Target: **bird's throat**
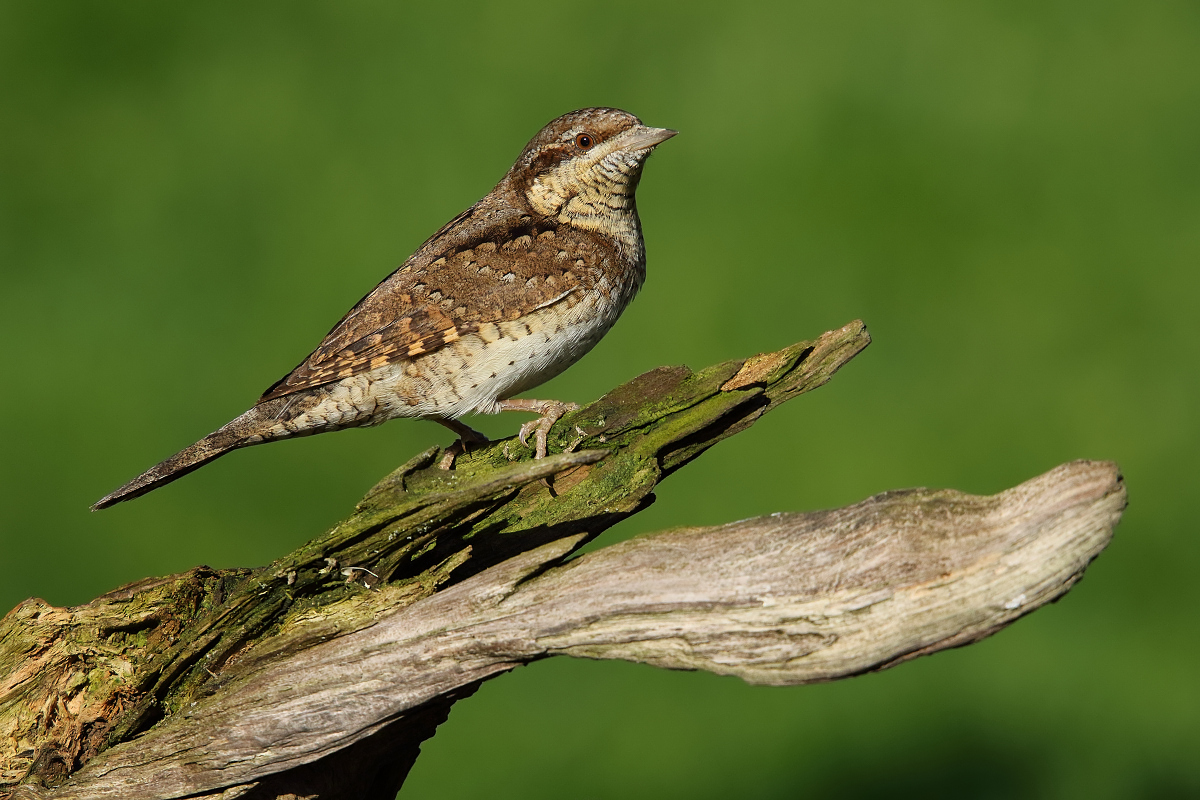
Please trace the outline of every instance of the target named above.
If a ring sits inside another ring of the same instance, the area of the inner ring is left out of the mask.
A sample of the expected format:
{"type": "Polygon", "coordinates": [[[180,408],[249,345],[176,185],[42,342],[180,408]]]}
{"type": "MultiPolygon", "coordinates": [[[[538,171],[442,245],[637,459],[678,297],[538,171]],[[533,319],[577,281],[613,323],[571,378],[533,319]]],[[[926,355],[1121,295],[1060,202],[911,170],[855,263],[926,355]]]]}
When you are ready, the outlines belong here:
{"type": "Polygon", "coordinates": [[[644,252],[640,225],[634,197],[638,175],[629,173],[580,175],[573,170],[561,169],[549,171],[537,177],[526,190],[526,197],[531,206],[540,214],[579,229],[595,232],[611,239],[626,258],[634,262],[640,261],[644,252]]]}

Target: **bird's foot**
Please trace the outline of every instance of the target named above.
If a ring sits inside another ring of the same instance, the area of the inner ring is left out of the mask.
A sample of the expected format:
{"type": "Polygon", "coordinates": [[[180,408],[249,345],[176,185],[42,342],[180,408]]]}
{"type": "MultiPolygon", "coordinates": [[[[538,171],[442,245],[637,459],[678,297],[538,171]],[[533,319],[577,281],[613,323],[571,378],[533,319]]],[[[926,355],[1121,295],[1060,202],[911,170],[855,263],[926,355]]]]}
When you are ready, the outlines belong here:
{"type": "Polygon", "coordinates": [[[438,465],[441,470],[451,470],[458,456],[466,452],[466,446],[462,439],[458,439],[443,451],[443,455],[438,465]]]}
{"type": "Polygon", "coordinates": [[[452,445],[445,449],[438,467],[444,470],[448,470],[452,468],[457,457],[465,453],[471,445],[487,444],[489,440],[485,435],[454,419],[435,418],[434,420],[458,434],[459,438],[452,445]]]}
{"type": "Polygon", "coordinates": [[[548,433],[556,422],[566,414],[580,408],[579,404],[556,401],[546,401],[521,399],[500,401],[501,410],[525,411],[539,413],[539,418],[523,424],[517,437],[523,445],[529,446],[528,438],[532,433],[535,438],[535,458],[544,458],[548,452],[547,443],[548,433]]]}

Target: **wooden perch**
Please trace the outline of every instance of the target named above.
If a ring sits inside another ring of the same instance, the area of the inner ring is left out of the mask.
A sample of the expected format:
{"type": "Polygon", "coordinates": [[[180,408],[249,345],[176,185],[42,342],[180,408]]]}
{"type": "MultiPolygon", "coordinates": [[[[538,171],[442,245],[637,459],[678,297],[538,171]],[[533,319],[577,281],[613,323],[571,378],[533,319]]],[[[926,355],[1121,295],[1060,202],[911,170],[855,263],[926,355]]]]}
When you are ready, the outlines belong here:
{"type": "Polygon", "coordinates": [[[551,654],[612,658],[740,676],[749,682],[786,685],[846,677],[982,638],[1065,593],[1107,543],[1126,501],[1121,476],[1111,462],[1074,462],[993,497],[923,489],[885,493],[845,509],[804,514],[778,514],[718,527],[663,532],[567,560],[582,543],[648,504],[660,479],[785,400],[821,385],[870,341],[860,322],[811,342],[694,373],[681,367],[653,370],[558,423],[550,442],[559,453],[536,463],[511,439],[463,455],[453,473],[436,470],[437,448],[422,454],[374,487],[349,520],[262,570],[196,571],[135,584],[71,610],[27,600],[0,623],[0,788],[22,798],[392,798],[426,740],[458,700],[490,677],[551,654]]]}

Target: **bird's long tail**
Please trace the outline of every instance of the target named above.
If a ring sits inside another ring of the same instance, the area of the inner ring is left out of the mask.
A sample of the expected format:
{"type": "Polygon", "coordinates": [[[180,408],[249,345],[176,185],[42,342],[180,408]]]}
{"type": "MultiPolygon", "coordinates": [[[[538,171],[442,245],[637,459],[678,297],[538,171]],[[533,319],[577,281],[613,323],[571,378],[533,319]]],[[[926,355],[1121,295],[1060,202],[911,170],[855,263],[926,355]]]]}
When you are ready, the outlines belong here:
{"type": "Polygon", "coordinates": [[[90,508],[94,511],[107,508],[117,503],[135,498],[167,484],[187,474],[235,449],[269,440],[276,437],[264,436],[268,414],[264,404],[251,409],[214,432],[148,470],[98,501],[90,508]]]}

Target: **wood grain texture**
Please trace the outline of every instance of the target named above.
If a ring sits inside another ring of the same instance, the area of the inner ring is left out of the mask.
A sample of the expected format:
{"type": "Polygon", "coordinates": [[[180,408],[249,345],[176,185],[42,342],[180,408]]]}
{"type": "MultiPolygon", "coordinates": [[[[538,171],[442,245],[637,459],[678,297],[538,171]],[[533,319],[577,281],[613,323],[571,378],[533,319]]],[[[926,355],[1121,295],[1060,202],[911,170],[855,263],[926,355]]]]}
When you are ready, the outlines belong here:
{"type": "MultiPolygon", "coordinates": [[[[649,371],[561,421],[550,432],[551,456],[540,460],[513,439],[490,443],[460,456],[452,473],[438,468],[438,447],[419,454],[371,488],[352,515],[290,554],[259,570],[193,570],[179,575],[133,583],[85,605],[65,610],[31,598],[0,621],[0,795],[18,784],[55,786],[103,750],[136,737],[262,664],[373,623],[380,614],[406,606],[521,553],[560,539],[582,542],[650,504],[655,488],[665,477],[718,442],[751,425],[782,402],[819,387],[870,342],[865,326],[859,321],[782,350],[695,370],[669,366],[649,371]],[[552,490],[540,482],[553,478],[552,490]]],[[[398,737],[403,748],[414,740],[409,727],[398,737]]]]}
{"type": "MultiPolygon", "coordinates": [[[[636,661],[669,668],[703,669],[763,684],[786,685],[835,679],[891,666],[919,655],[978,641],[1066,592],[1109,541],[1126,502],[1121,474],[1113,463],[1080,461],[1064,465],[997,496],[979,497],[952,491],[909,490],[885,493],[844,509],[802,514],[777,514],[713,528],[683,529],[635,539],[561,564],[578,541],[575,536],[540,546],[411,605],[382,615],[372,624],[282,660],[269,661],[135,741],[108,750],[56,791],[28,796],[135,800],[248,791],[255,783],[338,752],[443,696],[530,661],[557,654],[636,661]]],[[[333,792],[312,794],[324,798],[348,796],[333,792]]]]}
{"type": "Polygon", "coordinates": [[[420,454],[375,485],[347,519],[266,567],[253,570],[194,570],[121,588],[83,606],[65,609],[29,599],[0,622],[0,797],[244,797],[250,800],[388,800],[456,698],[518,664],[553,655],[630,659],[672,668],[705,669],[771,685],[841,678],[982,637],[1064,592],[1106,542],[1125,498],[1115,465],[1073,463],[993,498],[923,490],[889,493],[839,511],[769,517],[711,529],[669,531],[568,561],[581,544],[649,505],[662,479],[784,402],[824,384],[871,341],[858,321],[809,342],[696,371],[681,366],[654,369],[560,420],[550,432],[551,456],[539,460],[512,438],[471,449],[450,473],[437,468],[438,447],[420,454]]]}

